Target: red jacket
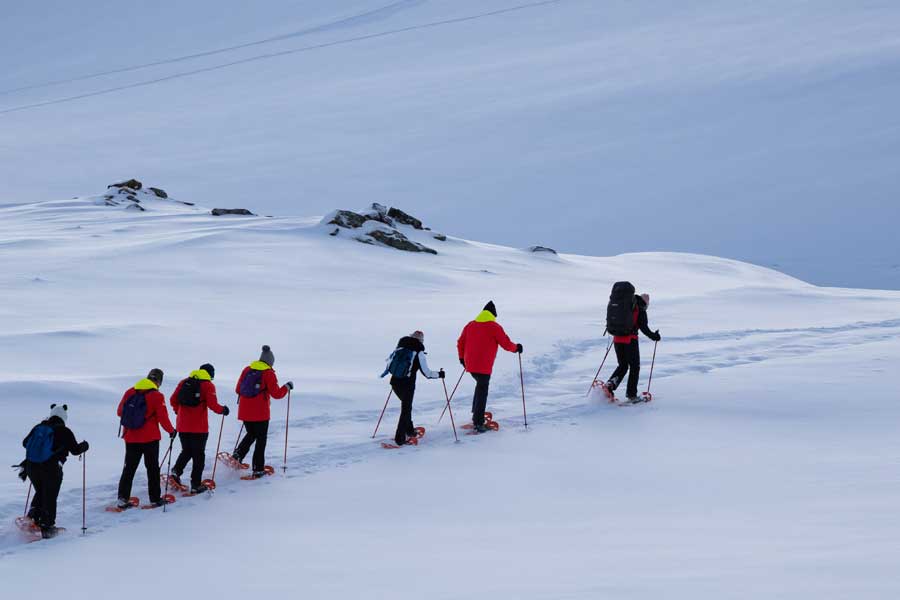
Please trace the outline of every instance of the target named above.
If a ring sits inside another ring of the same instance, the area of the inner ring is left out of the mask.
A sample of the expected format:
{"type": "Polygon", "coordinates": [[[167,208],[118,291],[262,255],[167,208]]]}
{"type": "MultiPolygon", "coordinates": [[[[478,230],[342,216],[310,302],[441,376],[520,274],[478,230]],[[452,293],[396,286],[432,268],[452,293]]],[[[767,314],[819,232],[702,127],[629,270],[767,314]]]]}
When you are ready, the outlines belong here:
{"type": "Polygon", "coordinates": [[[633,340],[637,340],[638,338],[637,332],[639,315],[639,309],[635,306],[633,313],[633,317],[634,329],[635,333],[630,335],[624,336],[613,336],[613,342],[617,344],[630,344],[633,340]]]}
{"type": "Polygon", "coordinates": [[[161,440],[161,435],[159,429],[160,425],[169,435],[175,431],[170,421],[163,394],[159,392],[157,385],[148,379],[143,379],[137,383],[124,394],[118,406],[117,415],[121,417],[124,404],[129,397],[138,392],[144,392],[147,409],[145,415],[145,423],[141,428],[133,430],[125,428],[123,438],[126,443],[146,443],[161,440]]]}
{"type": "Polygon", "coordinates": [[[485,309],[476,319],[465,326],[457,342],[459,358],[464,360],[466,370],[471,373],[491,375],[499,346],[510,352],[515,352],[517,348],[516,344],[511,341],[503,329],[496,321],[496,317],[485,309]]]}
{"type": "Polygon", "coordinates": [[[247,422],[258,422],[270,420],[270,412],[271,398],[278,399],[285,398],[289,389],[285,386],[279,386],[275,372],[269,365],[260,361],[255,361],[243,370],[237,382],[235,390],[239,397],[238,419],[247,422]],[[261,386],[260,393],[252,397],[240,396],[241,383],[250,370],[262,371],[261,386]]]}
{"type": "Polygon", "coordinates": [[[209,375],[205,370],[192,371],[189,377],[200,380],[200,403],[196,406],[181,405],[179,401],[179,394],[186,379],[180,382],[170,398],[170,403],[177,416],[176,421],[176,429],[183,433],[208,433],[209,429],[208,420],[208,409],[218,414],[222,414],[224,409],[217,401],[216,388],[209,375]]]}

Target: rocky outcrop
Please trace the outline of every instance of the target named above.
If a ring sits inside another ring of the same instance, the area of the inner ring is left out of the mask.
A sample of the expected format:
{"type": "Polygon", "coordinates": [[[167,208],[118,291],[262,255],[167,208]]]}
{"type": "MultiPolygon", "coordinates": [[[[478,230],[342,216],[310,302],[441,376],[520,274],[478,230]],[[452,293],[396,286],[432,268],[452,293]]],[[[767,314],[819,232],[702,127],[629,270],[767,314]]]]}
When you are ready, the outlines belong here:
{"type": "Polygon", "coordinates": [[[195,203],[172,199],[165,190],[155,187],[145,187],[141,181],[133,179],[109,185],[105,194],[96,199],[97,204],[113,207],[121,207],[132,210],[137,210],[142,212],[154,210],[163,204],[169,204],[189,206],[194,206],[195,203]]]}
{"type": "Polygon", "coordinates": [[[555,255],[559,254],[553,249],[548,247],[538,246],[533,246],[528,248],[529,251],[533,253],[547,253],[555,255]]]}
{"type": "Polygon", "coordinates": [[[125,181],[117,183],[110,184],[107,189],[114,187],[119,188],[128,188],[132,190],[137,191],[142,189],[143,185],[139,180],[134,179],[130,179],[125,181]]]}
{"type": "Polygon", "coordinates": [[[215,208],[210,211],[213,216],[235,215],[246,216],[257,216],[247,209],[241,208],[232,209],[220,208],[215,208]]]}
{"type": "MultiPolygon", "coordinates": [[[[422,221],[396,208],[390,208],[374,202],[370,207],[362,211],[337,210],[323,218],[322,224],[329,227],[328,234],[336,238],[343,231],[351,232],[353,239],[366,244],[387,246],[401,251],[437,254],[435,250],[411,239],[399,230],[398,226],[408,226],[418,230],[424,230],[422,221]]],[[[440,239],[437,235],[434,239],[440,239]]]]}
{"type": "Polygon", "coordinates": [[[439,233],[435,233],[432,237],[436,240],[443,242],[447,241],[447,236],[443,234],[439,233]]]}
{"type": "Polygon", "coordinates": [[[168,198],[168,194],[163,190],[159,188],[153,187],[149,187],[148,190],[153,193],[159,198],[163,199],[167,199],[168,198]]]}

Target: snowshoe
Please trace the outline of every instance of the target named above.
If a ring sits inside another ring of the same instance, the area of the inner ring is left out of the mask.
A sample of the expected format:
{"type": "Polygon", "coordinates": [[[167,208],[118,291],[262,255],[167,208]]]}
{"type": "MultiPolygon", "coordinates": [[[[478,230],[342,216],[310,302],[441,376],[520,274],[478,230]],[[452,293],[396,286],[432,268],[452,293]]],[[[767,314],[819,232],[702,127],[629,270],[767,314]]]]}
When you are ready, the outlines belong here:
{"type": "Polygon", "coordinates": [[[222,451],[217,455],[217,459],[233,469],[238,470],[246,470],[250,468],[250,465],[241,461],[243,460],[230,453],[222,451]]]}
{"type": "Polygon", "coordinates": [[[609,403],[615,403],[617,400],[615,396],[615,388],[611,388],[608,384],[601,381],[595,382],[595,386],[598,387],[607,399],[609,403]]]}
{"type": "Polygon", "coordinates": [[[172,504],[176,502],[175,496],[171,494],[166,494],[160,498],[160,500],[153,502],[141,506],[141,509],[146,510],[150,510],[158,508],[164,506],[168,504],[172,504]]]}
{"type": "Polygon", "coordinates": [[[40,528],[40,534],[42,539],[51,539],[57,536],[61,533],[66,529],[53,526],[46,527],[40,528]]]}
{"type": "Polygon", "coordinates": [[[41,528],[30,516],[20,516],[15,518],[15,523],[17,528],[26,533],[39,533],[41,528]]]}
{"type": "Polygon", "coordinates": [[[108,512],[115,512],[119,513],[132,508],[139,506],[140,502],[137,497],[132,497],[129,499],[119,499],[116,504],[111,506],[108,506],[104,509],[108,512]]]}
{"type": "Polygon", "coordinates": [[[185,492],[189,491],[189,487],[181,482],[180,476],[173,473],[169,477],[167,481],[165,474],[160,476],[161,482],[161,486],[165,489],[167,485],[170,489],[174,489],[180,492],[185,492]]]}
{"type": "Polygon", "coordinates": [[[262,471],[253,471],[251,474],[243,476],[239,479],[246,481],[260,479],[264,477],[274,475],[274,468],[268,465],[266,465],[262,471]]]}
{"type": "Polygon", "coordinates": [[[192,488],[188,491],[182,494],[182,497],[190,497],[202,494],[212,489],[203,484],[202,484],[196,488],[192,488]]]}

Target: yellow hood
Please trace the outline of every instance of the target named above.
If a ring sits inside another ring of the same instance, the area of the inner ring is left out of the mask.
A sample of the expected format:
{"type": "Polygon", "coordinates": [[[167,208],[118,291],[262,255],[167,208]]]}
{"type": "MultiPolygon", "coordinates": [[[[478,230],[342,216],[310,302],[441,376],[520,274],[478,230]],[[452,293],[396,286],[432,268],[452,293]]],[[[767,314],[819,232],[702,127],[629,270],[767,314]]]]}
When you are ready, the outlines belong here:
{"type": "Polygon", "coordinates": [[[136,383],[134,386],[134,389],[143,391],[152,390],[158,390],[158,386],[152,381],[148,379],[144,378],[136,383]]]}
{"type": "Polygon", "coordinates": [[[254,361],[249,365],[251,369],[261,371],[268,370],[272,368],[267,364],[261,361],[256,360],[258,361],[254,361]]]}
{"type": "Polygon", "coordinates": [[[199,370],[195,370],[190,373],[189,377],[203,381],[211,381],[212,379],[209,373],[206,370],[200,369],[199,370]]]}
{"type": "Polygon", "coordinates": [[[475,322],[479,323],[492,322],[496,322],[496,317],[492,313],[487,310],[483,310],[475,319],[475,322]]]}

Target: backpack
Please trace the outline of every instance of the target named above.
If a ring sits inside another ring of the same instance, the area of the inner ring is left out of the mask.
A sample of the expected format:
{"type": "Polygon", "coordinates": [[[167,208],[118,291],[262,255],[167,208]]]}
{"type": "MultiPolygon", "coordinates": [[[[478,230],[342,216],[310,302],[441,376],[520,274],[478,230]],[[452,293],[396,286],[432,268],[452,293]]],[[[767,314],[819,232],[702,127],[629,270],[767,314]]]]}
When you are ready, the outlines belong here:
{"type": "Polygon", "coordinates": [[[246,398],[252,398],[257,396],[262,393],[262,377],[263,371],[252,369],[250,369],[243,378],[240,385],[240,396],[246,398]]]}
{"type": "Polygon", "coordinates": [[[145,393],[137,390],[134,394],[127,398],[123,406],[120,423],[123,428],[134,430],[140,429],[145,424],[147,407],[145,393]]]}
{"type": "Polygon", "coordinates": [[[607,322],[606,327],[609,333],[615,336],[624,336],[631,335],[634,329],[635,287],[629,282],[618,282],[613,285],[607,309],[607,322]]]}
{"type": "Polygon", "coordinates": [[[412,349],[397,347],[389,357],[387,367],[380,377],[384,377],[390,373],[393,377],[402,378],[406,378],[410,376],[412,369],[416,353],[412,349]]]}
{"type": "Polygon", "coordinates": [[[189,377],[182,382],[179,392],[178,401],[182,406],[192,407],[199,406],[201,402],[201,381],[193,377],[189,377]]]}
{"type": "Polygon", "coordinates": [[[49,425],[41,423],[34,428],[28,438],[26,446],[26,460],[32,463],[43,463],[49,460],[53,456],[54,436],[54,429],[49,425]]]}

